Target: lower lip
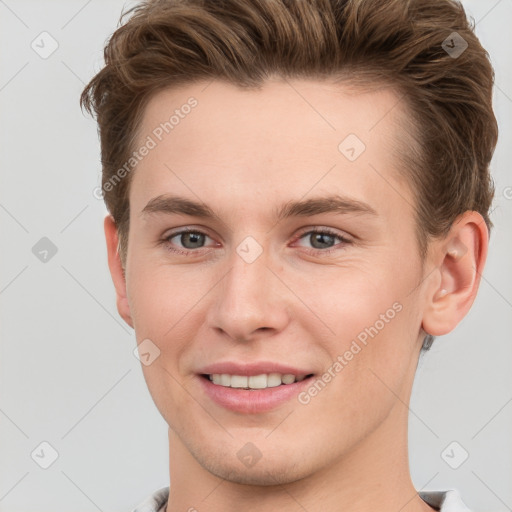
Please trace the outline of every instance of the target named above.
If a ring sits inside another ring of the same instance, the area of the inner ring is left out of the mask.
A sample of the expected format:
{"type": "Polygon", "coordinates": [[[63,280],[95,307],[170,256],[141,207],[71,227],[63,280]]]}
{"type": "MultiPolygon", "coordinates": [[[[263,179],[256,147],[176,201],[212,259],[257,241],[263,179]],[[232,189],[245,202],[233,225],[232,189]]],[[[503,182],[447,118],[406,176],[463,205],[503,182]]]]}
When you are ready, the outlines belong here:
{"type": "Polygon", "coordinates": [[[215,384],[207,378],[199,376],[203,389],[210,398],[219,405],[227,409],[238,412],[249,414],[259,413],[269,411],[275,408],[296,396],[305,388],[311,384],[314,376],[306,378],[300,382],[257,390],[248,390],[244,389],[227,387],[215,384]]]}

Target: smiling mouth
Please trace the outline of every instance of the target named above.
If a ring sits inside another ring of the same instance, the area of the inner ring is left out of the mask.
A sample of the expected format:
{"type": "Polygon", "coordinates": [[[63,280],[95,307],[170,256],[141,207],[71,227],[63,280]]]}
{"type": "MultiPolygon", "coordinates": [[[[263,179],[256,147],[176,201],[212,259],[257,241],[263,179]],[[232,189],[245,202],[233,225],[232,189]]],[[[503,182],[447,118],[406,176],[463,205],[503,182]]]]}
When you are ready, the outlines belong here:
{"type": "Polygon", "coordinates": [[[216,385],[223,387],[244,390],[253,390],[253,391],[286,386],[314,377],[314,374],[300,375],[273,373],[264,374],[248,376],[225,374],[201,374],[200,376],[216,385]]]}

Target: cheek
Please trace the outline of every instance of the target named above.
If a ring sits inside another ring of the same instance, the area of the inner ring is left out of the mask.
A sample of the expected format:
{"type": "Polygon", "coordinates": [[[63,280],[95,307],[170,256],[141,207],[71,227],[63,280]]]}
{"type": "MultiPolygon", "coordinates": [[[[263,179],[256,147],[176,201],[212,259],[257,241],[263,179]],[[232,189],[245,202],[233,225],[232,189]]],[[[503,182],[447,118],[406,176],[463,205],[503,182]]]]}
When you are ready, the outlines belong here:
{"type": "Polygon", "coordinates": [[[145,265],[132,266],[127,285],[131,312],[135,327],[137,343],[150,340],[153,353],[158,355],[150,365],[141,364],[142,369],[148,388],[157,407],[166,418],[170,412],[165,410],[169,403],[174,404],[172,410],[175,415],[183,398],[180,394],[181,387],[176,383],[182,380],[178,370],[182,354],[190,344],[189,340],[193,333],[188,322],[188,313],[192,310],[197,300],[194,292],[176,282],[170,274],[169,269],[156,266],[145,265]]]}
{"type": "Polygon", "coordinates": [[[194,285],[194,280],[189,278],[179,269],[171,269],[167,266],[160,264],[153,265],[147,262],[139,262],[134,258],[133,264],[127,284],[130,307],[137,329],[137,340],[148,338],[163,341],[168,338],[175,338],[175,333],[199,299],[205,291],[194,285]]]}
{"type": "MultiPolygon", "coordinates": [[[[392,305],[399,299],[399,290],[396,284],[391,284],[386,276],[390,274],[389,270],[375,265],[361,263],[358,267],[354,266],[320,270],[307,281],[297,276],[288,278],[295,280],[294,290],[304,301],[315,315],[309,315],[309,319],[316,316],[329,328],[331,336],[341,343],[356,337],[361,333],[363,339],[365,330],[380,320],[380,315],[388,313],[385,320],[394,319],[396,312],[392,305]]],[[[383,329],[379,322],[379,331],[383,329]]]]}
{"type": "Polygon", "coordinates": [[[415,306],[410,293],[414,279],[412,275],[399,275],[392,265],[376,264],[347,269],[336,269],[336,276],[317,277],[314,287],[298,289],[315,314],[298,317],[303,329],[313,334],[321,332],[327,333],[321,340],[317,337],[313,339],[322,344],[333,364],[325,369],[332,374],[341,375],[340,384],[344,389],[365,386],[367,395],[369,389],[380,394],[389,392],[379,378],[393,387],[403,378],[408,368],[416,339],[414,331],[416,322],[415,306]]]}
{"type": "Polygon", "coordinates": [[[156,406],[171,427],[175,425],[175,419],[186,414],[185,407],[190,398],[183,389],[186,385],[180,372],[180,363],[183,354],[190,346],[190,341],[195,334],[189,322],[189,316],[198,300],[194,292],[181,288],[170,278],[169,273],[157,268],[146,271],[142,271],[132,275],[130,287],[130,300],[135,322],[137,342],[149,339],[156,347],[158,355],[150,365],[141,365],[148,389],[156,406]]]}
{"type": "Polygon", "coordinates": [[[320,391],[310,388],[304,401],[311,400],[310,415],[315,417],[325,424],[331,424],[336,431],[335,425],[350,425],[350,428],[362,433],[372,429],[384,419],[397,402],[397,395],[402,396],[410,364],[409,340],[404,335],[407,330],[407,315],[404,304],[387,295],[383,297],[372,296],[364,301],[341,299],[334,308],[331,302],[329,306],[333,311],[328,321],[336,333],[325,343],[324,348],[329,354],[328,363],[316,387],[320,391]]]}

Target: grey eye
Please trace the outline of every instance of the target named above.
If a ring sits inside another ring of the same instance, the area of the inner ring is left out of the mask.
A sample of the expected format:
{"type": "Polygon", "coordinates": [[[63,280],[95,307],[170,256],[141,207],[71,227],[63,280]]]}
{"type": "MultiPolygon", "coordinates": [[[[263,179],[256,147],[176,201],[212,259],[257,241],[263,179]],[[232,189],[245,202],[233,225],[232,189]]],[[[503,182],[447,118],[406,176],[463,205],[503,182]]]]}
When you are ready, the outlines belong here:
{"type": "Polygon", "coordinates": [[[179,235],[180,239],[180,243],[182,244],[184,248],[189,249],[201,248],[204,244],[206,235],[198,232],[186,232],[179,235]]]}

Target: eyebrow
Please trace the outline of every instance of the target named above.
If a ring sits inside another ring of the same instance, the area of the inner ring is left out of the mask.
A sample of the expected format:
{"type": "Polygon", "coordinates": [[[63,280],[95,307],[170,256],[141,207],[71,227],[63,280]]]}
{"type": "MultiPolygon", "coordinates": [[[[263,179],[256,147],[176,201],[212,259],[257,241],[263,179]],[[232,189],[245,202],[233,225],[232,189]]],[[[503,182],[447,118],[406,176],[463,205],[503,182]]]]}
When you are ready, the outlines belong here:
{"type": "MultiPolygon", "coordinates": [[[[274,210],[274,217],[277,222],[292,217],[304,217],[327,213],[346,214],[353,214],[378,216],[377,212],[368,204],[349,197],[338,195],[331,195],[324,197],[312,198],[305,200],[292,200],[285,203],[278,208],[274,210]]],[[[206,204],[194,201],[183,197],[171,195],[161,195],[149,200],[140,215],[161,213],[166,214],[179,214],[211,219],[219,218],[217,214],[206,204]]]]}

